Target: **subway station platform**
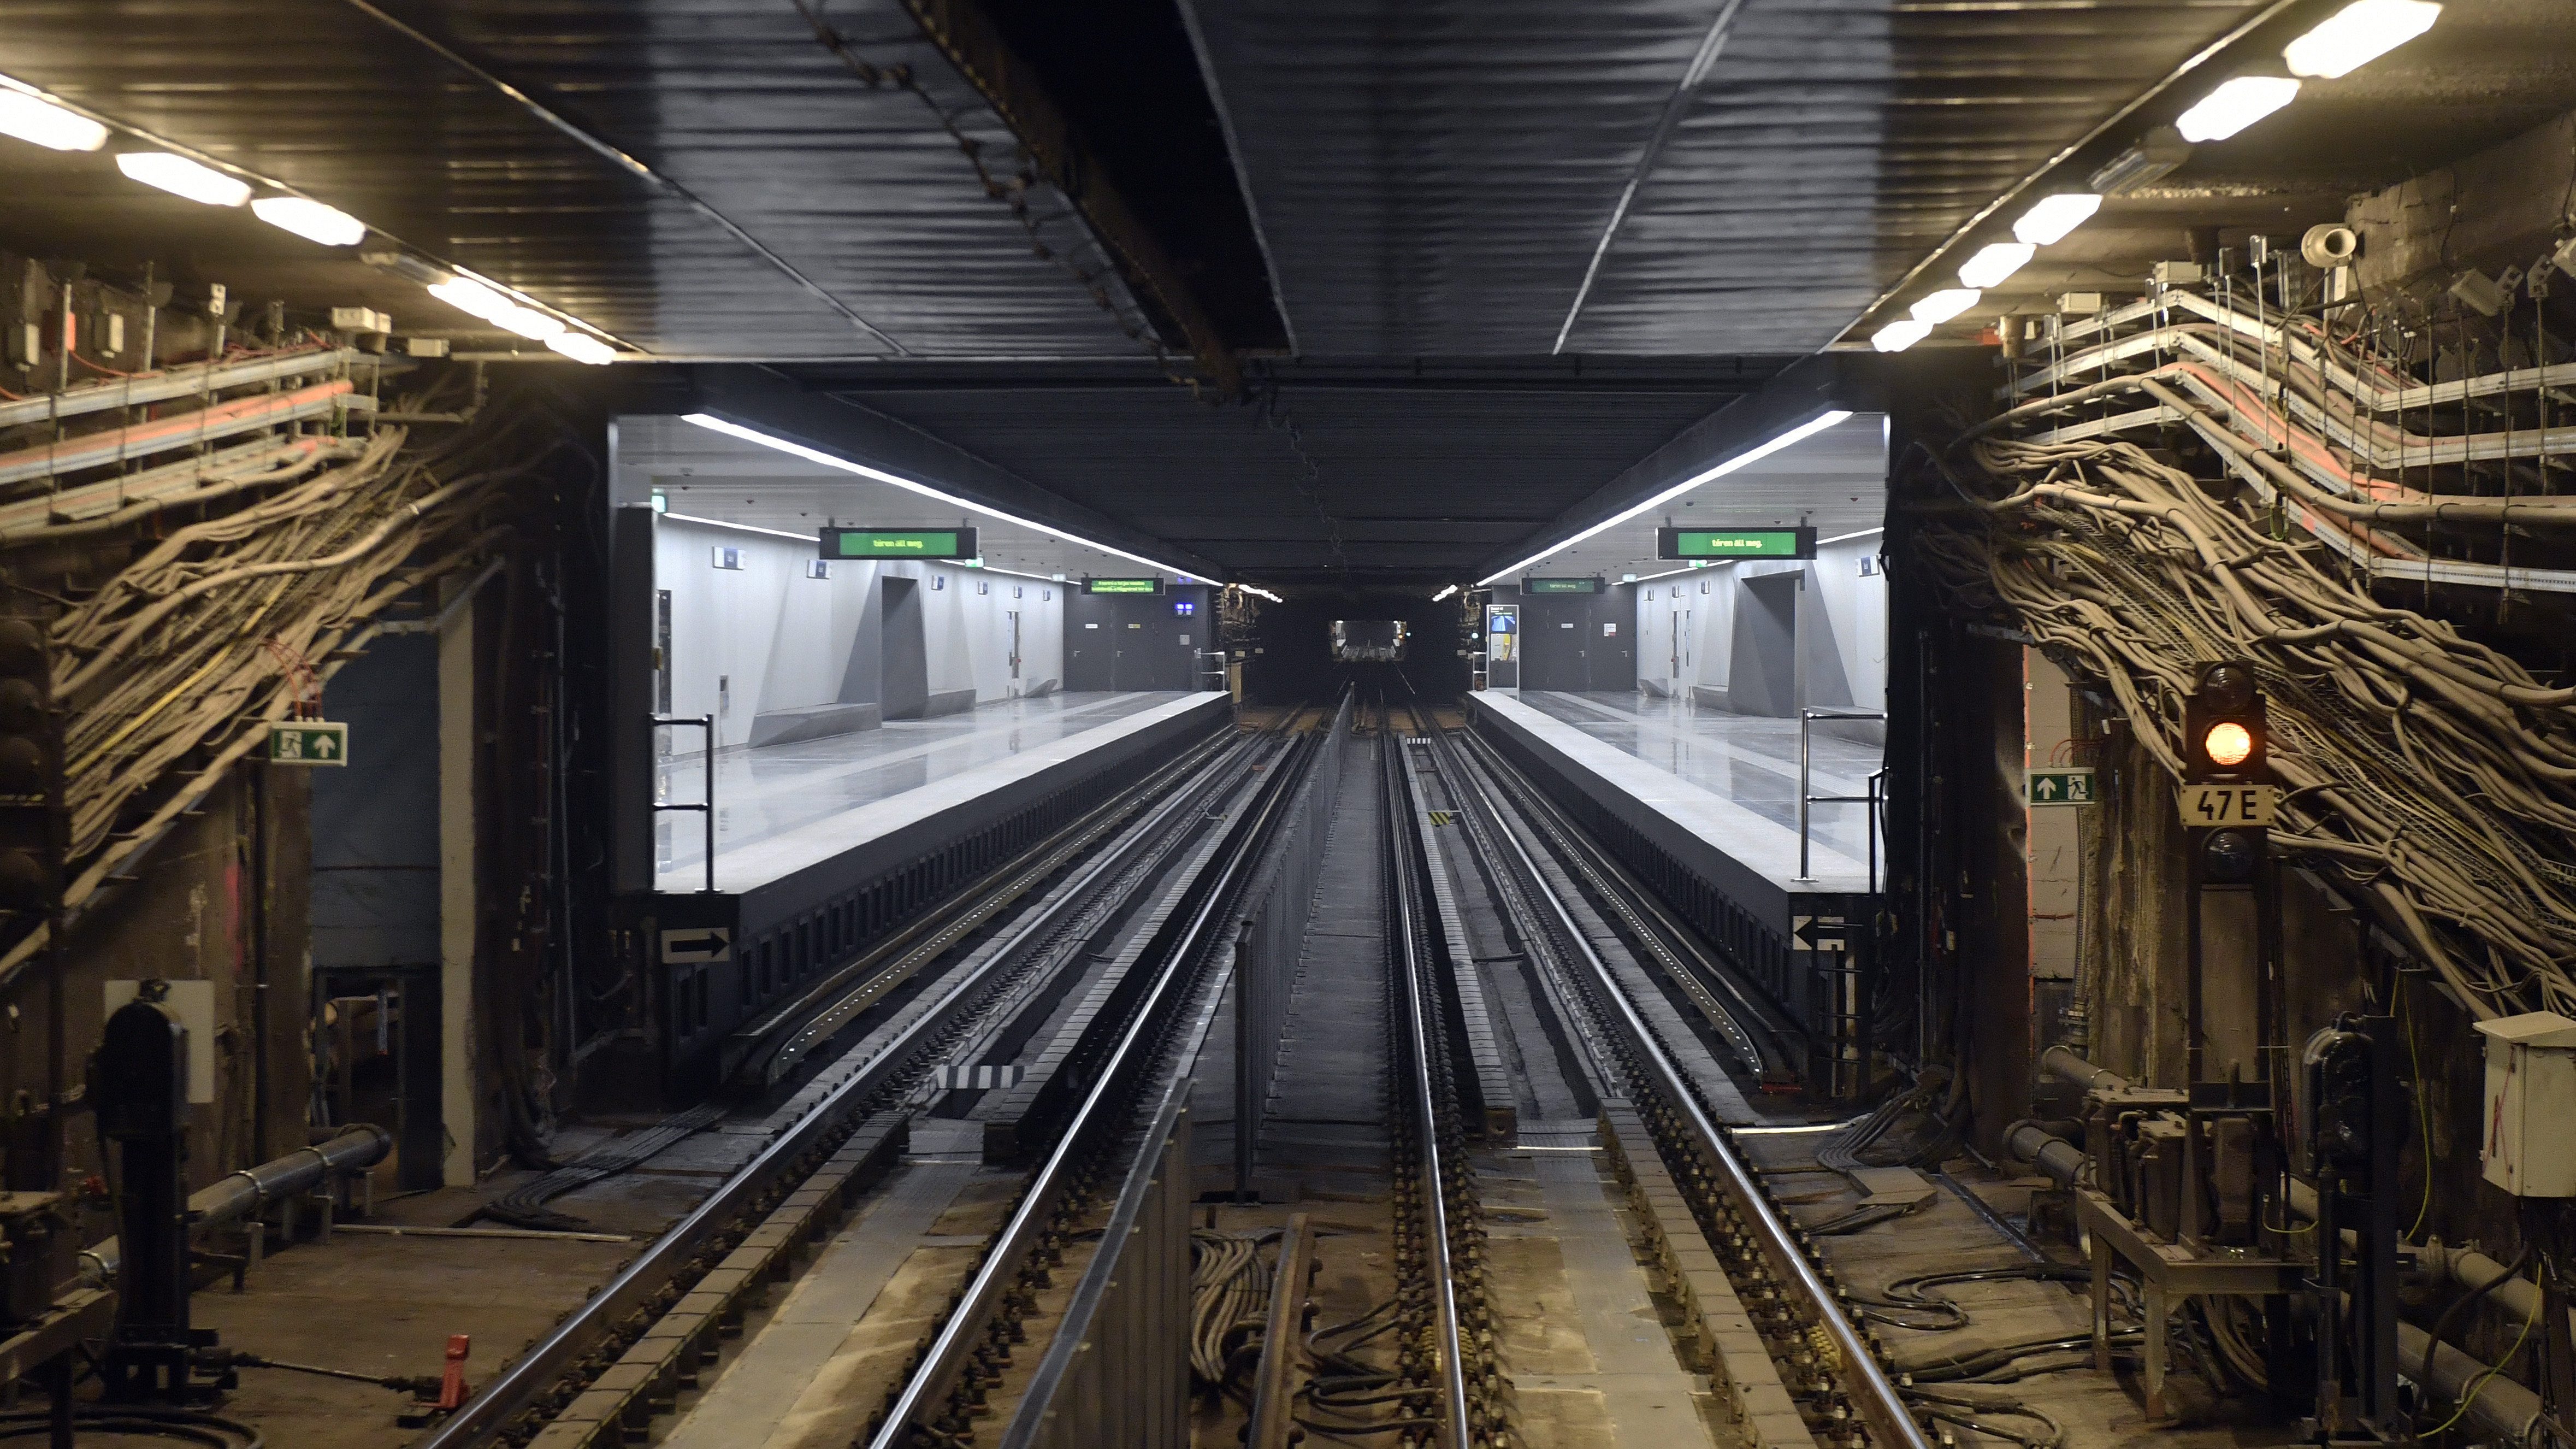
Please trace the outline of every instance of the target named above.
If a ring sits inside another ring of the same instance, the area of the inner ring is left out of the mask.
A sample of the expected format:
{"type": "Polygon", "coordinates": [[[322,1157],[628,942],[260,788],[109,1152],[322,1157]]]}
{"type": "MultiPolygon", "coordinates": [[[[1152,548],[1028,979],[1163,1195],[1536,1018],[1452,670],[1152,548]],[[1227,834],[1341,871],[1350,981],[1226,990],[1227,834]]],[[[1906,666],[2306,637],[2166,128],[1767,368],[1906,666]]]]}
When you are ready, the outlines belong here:
{"type": "MultiPolygon", "coordinates": [[[[1233,704],[1224,692],[1072,693],[996,703],[968,713],[823,739],[720,753],[715,761],[715,872],[709,889],[702,820],[695,812],[665,811],[657,825],[656,890],[632,902],[635,921],[654,951],[673,1023],[658,1068],[672,1100],[691,1100],[713,1087],[729,1034],[761,1023],[936,902],[1132,785],[1187,743],[1229,723],[1233,704]]],[[[661,763],[657,783],[666,804],[700,800],[706,763],[681,755],[661,763]]]]}
{"type": "MultiPolygon", "coordinates": [[[[1038,774],[1079,756],[1108,749],[1206,703],[1212,696],[1173,692],[1079,692],[997,701],[964,713],[923,720],[886,722],[881,727],[819,739],[723,751],[715,760],[715,888],[719,893],[742,894],[1038,774]]],[[[663,892],[696,892],[706,887],[704,826],[694,813],[663,812],[655,827],[656,888],[663,892]]],[[[704,799],[705,758],[686,749],[693,731],[672,731],[683,749],[658,763],[656,800],[670,804],[704,799]]]]}
{"type": "MultiPolygon", "coordinates": [[[[1653,813],[1725,857],[1726,867],[1713,873],[1790,896],[1868,891],[1870,846],[1866,806],[1820,803],[1811,808],[1808,879],[1798,879],[1798,720],[1750,716],[1639,694],[1488,691],[1470,695],[1471,708],[1583,774],[1605,799],[1653,813]]],[[[1817,720],[1810,732],[1810,784],[1813,795],[1862,796],[1884,753],[1879,743],[1853,738],[1856,726],[1817,720]]]]}
{"type": "MultiPolygon", "coordinates": [[[[1878,982],[1863,930],[1877,915],[1867,808],[1861,805],[1817,804],[1811,815],[1806,872],[1799,869],[1797,720],[1735,714],[1643,695],[1494,690],[1466,695],[1470,722],[1483,737],[1514,759],[1754,984],[1805,1027],[1811,1043],[1810,1072],[1857,1080],[1878,982]]],[[[1861,796],[1883,753],[1858,724],[1817,722],[1811,733],[1810,793],[1861,796]]]]}

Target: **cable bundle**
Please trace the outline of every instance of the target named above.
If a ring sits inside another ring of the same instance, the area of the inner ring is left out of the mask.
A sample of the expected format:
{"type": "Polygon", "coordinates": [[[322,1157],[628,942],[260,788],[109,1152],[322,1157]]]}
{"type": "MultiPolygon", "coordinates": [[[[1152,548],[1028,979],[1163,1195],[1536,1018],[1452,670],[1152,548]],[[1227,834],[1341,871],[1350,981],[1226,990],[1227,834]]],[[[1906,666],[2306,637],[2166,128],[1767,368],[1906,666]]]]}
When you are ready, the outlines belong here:
{"type": "Polygon", "coordinates": [[[2548,688],[2514,660],[2421,613],[2386,605],[2318,563],[2315,544],[2275,537],[2246,501],[2128,443],[2095,439],[2047,444],[1988,438],[1972,445],[1974,463],[1998,488],[1974,490],[1941,458],[1931,460],[1965,506],[1946,510],[1963,527],[1924,533],[1921,551],[1938,584],[1969,605],[2014,616],[2033,637],[2105,684],[2158,762],[2179,779],[2181,705],[2197,664],[2235,657],[2253,660],[2271,705],[2273,768],[2287,789],[2273,843],[2338,871],[2483,1016],[2546,1008],[2576,1014],[2576,983],[2565,967],[2576,949],[2576,711],[2576,690],[2548,688]]]}
{"type": "MultiPolygon", "coordinates": [[[[276,491],[231,511],[178,528],[51,620],[57,706],[63,713],[65,781],[73,868],[63,905],[76,909],[237,763],[262,747],[271,724],[318,700],[321,681],[376,635],[383,614],[399,600],[490,555],[508,538],[514,491],[560,437],[534,413],[520,412],[415,449],[402,429],[383,429],[353,456],[322,469],[280,472],[276,491]]],[[[41,926],[0,955],[0,983],[44,943],[41,926]]]]}

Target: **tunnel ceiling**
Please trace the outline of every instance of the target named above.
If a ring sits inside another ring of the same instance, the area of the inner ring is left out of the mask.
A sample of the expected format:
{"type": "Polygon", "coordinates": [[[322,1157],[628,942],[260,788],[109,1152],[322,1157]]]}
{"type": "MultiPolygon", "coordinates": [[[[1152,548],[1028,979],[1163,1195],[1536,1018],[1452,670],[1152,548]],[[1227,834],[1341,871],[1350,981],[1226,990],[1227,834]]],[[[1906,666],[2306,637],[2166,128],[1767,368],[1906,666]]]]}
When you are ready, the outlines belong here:
{"type": "MultiPolygon", "coordinates": [[[[0,71],[141,133],[279,181],[351,212],[423,256],[485,272],[667,361],[773,363],[1006,465],[1029,481],[1273,582],[1415,568],[1430,549],[1531,533],[1752,381],[1903,306],[2012,215],[2006,192],[2081,171],[2335,8],[2339,0],[1528,0],[943,0],[48,0],[9,8],[0,71]],[[1213,409],[1167,383],[1208,339],[1252,384],[1213,409]],[[1314,478],[1258,405],[1274,380],[1313,442],[1314,478]],[[968,15],[1011,64],[968,66],[936,27],[968,15]],[[1593,380],[1557,389],[1527,371],[1552,355],[1593,380]],[[1022,140],[1043,131],[1075,160],[1052,171],[1022,140]],[[1096,223],[1100,194],[1117,200],[1130,240],[1096,223]],[[1448,376],[1404,391],[1390,384],[1417,365],[1448,376]]],[[[2576,9],[2558,0],[2452,0],[2436,31],[2128,198],[1989,302],[2026,306],[2063,287],[2132,285],[2149,261],[2188,253],[2187,227],[2286,232],[2337,214],[2351,192],[2419,174],[2576,104],[2576,9]]],[[[307,321],[332,304],[367,303],[474,356],[533,352],[353,257],[126,182],[103,154],[62,154],[0,145],[0,245],[132,278],[147,261],[190,302],[221,281],[241,300],[285,299],[307,321]]]]}
{"type": "Polygon", "coordinates": [[[801,383],[900,420],[1247,578],[1276,587],[1410,585],[1454,581],[1491,553],[1514,544],[1696,421],[1763,383],[1773,363],[1727,359],[1642,366],[1452,363],[1391,366],[1364,360],[1287,362],[1260,369],[1254,402],[1214,406],[1135,367],[1026,370],[855,367],[794,369],[801,383]]]}

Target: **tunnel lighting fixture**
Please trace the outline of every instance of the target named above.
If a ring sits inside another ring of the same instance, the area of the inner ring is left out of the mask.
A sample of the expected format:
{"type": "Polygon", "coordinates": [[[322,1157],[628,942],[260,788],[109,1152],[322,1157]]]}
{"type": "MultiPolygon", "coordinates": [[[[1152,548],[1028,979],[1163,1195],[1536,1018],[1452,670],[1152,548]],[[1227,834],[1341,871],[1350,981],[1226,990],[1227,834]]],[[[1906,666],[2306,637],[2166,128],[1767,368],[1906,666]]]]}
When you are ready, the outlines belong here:
{"type": "Polygon", "coordinates": [[[1726,476],[1851,418],[1851,411],[1834,408],[1656,494],[1652,495],[1618,513],[1478,581],[1478,587],[1489,586],[1569,548],[1720,477],[1726,476]]]}
{"type": "Polygon", "coordinates": [[[2006,280],[2031,260],[2037,251],[2036,245],[2026,242],[1999,242],[1983,247],[1959,268],[1959,277],[1964,286],[1971,289],[1991,288],[2006,280]]]}
{"type": "Polygon", "coordinates": [[[934,488],[926,484],[843,458],[705,413],[683,414],[683,421],[833,469],[874,480],[1083,547],[1146,565],[1163,573],[1180,574],[1184,569],[934,488]]]}
{"type": "Polygon", "coordinates": [[[453,307],[481,320],[493,321],[515,305],[490,288],[465,277],[453,277],[426,288],[431,295],[453,307]]]}
{"type": "Polygon", "coordinates": [[[2092,217],[2102,204],[2103,196],[2092,191],[2053,194],[2037,202],[2014,223],[2013,233],[2018,241],[2041,247],[2055,244],[2092,217]]]}
{"type": "Polygon", "coordinates": [[[2302,83],[2289,77],[2240,76],[2223,83],[2176,120],[2175,127],[2183,140],[2193,144],[2228,139],[2293,101],[2302,83]]]}
{"type": "Polygon", "coordinates": [[[1927,337],[1933,328],[1931,323],[1907,319],[1891,323],[1877,331],[1872,338],[1872,344],[1879,352],[1892,353],[1901,352],[1927,337]]]}
{"type": "Polygon", "coordinates": [[[1268,590],[1246,584],[1236,585],[1245,592],[1275,603],[1284,602],[1280,596],[1268,590]]]}
{"type": "Polygon", "coordinates": [[[2093,191],[2106,195],[2125,195],[2160,180],[2190,159],[2192,148],[2173,127],[2159,127],[2095,171],[2087,181],[2093,191]]]}
{"type": "Polygon", "coordinates": [[[1915,321],[1935,325],[1951,320],[1975,305],[1982,295],[1979,289],[1962,287],[1935,292],[1916,302],[1909,311],[1915,321]]]}
{"type": "Polygon", "coordinates": [[[2442,5],[2428,0],[2356,0],[2288,45],[2283,52],[2288,69],[2296,76],[2330,79],[2341,77],[2428,31],[2441,14],[2442,5]]]}
{"type": "Polygon", "coordinates": [[[261,220],[324,246],[343,247],[357,244],[365,238],[368,229],[365,224],[344,212],[319,202],[296,196],[269,196],[251,202],[251,209],[261,220]]]}
{"type": "Polygon", "coordinates": [[[575,361],[591,365],[606,365],[614,360],[616,353],[614,349],[587,333],[566,330],[544,340],[548,348],[575,361]]]}
{"type": "Polygon", "coordinates": [[[0,134],[59,151],[96,151],[104,145],[108,134],[106,126],[57,105],[17,90],[0,89],[0,134]]]}
{"type": "Polygon", "coordinates": [[[238,207],[248,200],[252,188],[247,182],[169,152],[134,152],[119,154],[116,159],[119,170],[129,178],[199,203],[225,207],[238,207]]]}
{"type": "Polygon", "coordinates": [[[1459,592],[1458,586],[1454,584],[1445,586],[1432,596],[1432,602],[1439,602],[1443,601],[1459,592]]]}
{"type": "Polygon", "coordinates": [[[546,313],[518,304],[506,304],[499,312],[488,319],[507,330],[532,340],[546,341],[562,334],[567,330],[562,321],[546,313]]]}

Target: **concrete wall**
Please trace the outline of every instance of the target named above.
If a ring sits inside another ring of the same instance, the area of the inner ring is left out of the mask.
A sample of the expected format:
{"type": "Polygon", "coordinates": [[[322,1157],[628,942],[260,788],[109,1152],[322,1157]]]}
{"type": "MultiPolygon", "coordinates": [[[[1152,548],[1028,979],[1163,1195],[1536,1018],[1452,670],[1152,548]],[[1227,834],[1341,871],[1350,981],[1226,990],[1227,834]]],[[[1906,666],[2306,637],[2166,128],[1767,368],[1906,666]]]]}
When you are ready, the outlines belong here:
{"type": "Polygon", "coordinates": [[[756,720],[784,711],[879,702],[882,577],[917,579],[932,713],[1057,688],[1062,678],[1062,607],[1068,585],[928,562],[833,562],[827,579],[807,576],[817,546],[807,538],[665,515],[654,528],[654,587],[672,594],[670,713],[678,715],[716,714],[719,748],[752,744],[756,720]],[[1010,611],[1021,613],[1021,666],[1015,682],[1009,663],[1010,611]],[[712,550],[736,549],[740,569],[715,568],[712,550]]]}
{"type": "Polygon", "coordinates": [[[1621,587],[1633,599],[1637,685],[1652,695],[1689,695],[1705,705],[1770,715],[1793,707],[1771,698],[1759,681],[1793,660],[1774,661],[1773,672],[1738,654],[1770,634],[1743,615],[1748,580],[1788,575],[1800,576],[1806,706],[1884,710],[1888,671],[1887,575],[1878,558],[1879,537],[1874,534],[1821,546],[1814,561],[1744,561],[1621,587]]]}

